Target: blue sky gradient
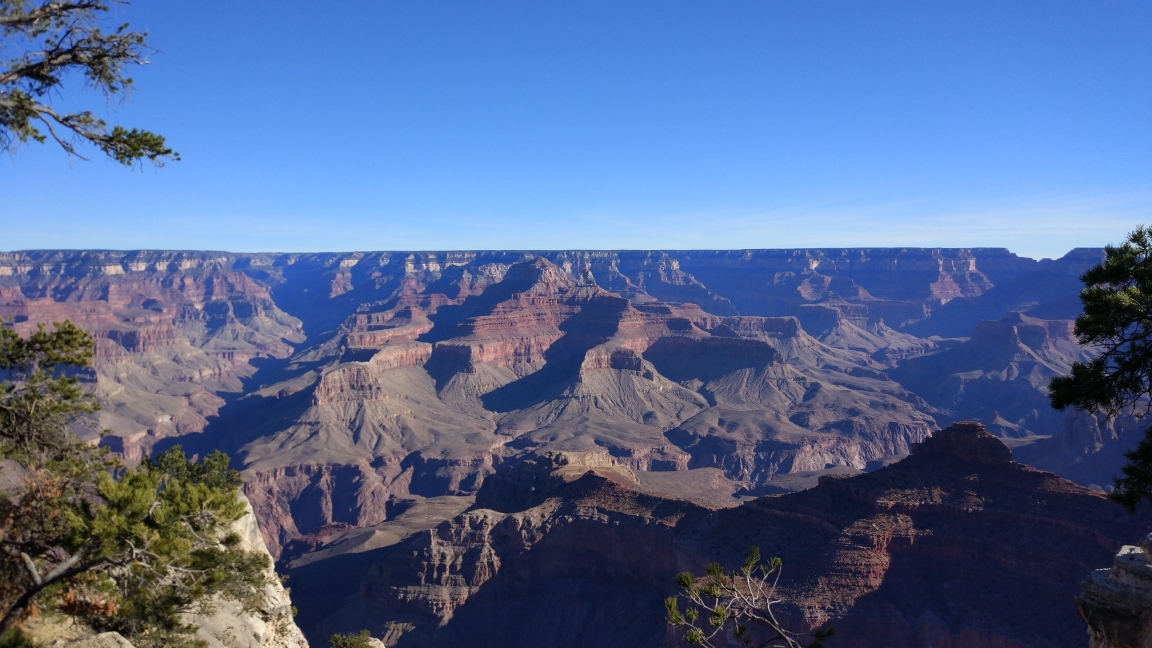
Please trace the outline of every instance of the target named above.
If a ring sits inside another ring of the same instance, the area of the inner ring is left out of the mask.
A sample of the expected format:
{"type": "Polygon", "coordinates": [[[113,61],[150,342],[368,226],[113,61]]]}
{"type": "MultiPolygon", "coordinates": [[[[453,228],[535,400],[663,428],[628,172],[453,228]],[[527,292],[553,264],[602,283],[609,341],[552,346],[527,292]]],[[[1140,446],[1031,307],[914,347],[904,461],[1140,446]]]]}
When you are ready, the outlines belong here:
{"type": "MultiPolygon", "coordinates": [[[[133,73],[139,89],[125,104],[110,106],[110,122],[153,129],[166,135],[184,159],[161,170],[131,171],[101,159],[70,162],[58,149],[36,145],[0,159],[0,248],[183,248],[267,251],[403,249],[708,248],[890,246],[1000,246],[1036,258],[1115,241],[1152,216],[1152,3],[1115,1],[832,2],[828,1],[535,1],[354,0],[343,3],[137,0],[113,16],[150,32],[154,64],[133,73]]],[[[68,106],[106,105],[99,95],[70,91],[59,98],[68,106]]]]}

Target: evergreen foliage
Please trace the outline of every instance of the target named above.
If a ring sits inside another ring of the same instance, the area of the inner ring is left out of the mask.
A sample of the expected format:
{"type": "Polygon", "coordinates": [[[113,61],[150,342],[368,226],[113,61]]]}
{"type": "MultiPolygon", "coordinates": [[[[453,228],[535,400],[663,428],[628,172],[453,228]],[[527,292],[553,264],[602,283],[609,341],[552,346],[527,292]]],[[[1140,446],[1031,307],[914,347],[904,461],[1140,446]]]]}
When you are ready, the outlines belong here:
{"type": "Polygon", "coordinates": [[[51,331],[42,326],[26,340],[7,328],[0,327],[0,367],[9,378],[0,384],[0,457],[19,485],[0,494],[0,635],[12,630],[21,619],[43,607],[76,616],[96,630],[116,630],[140,647],[195,645],[185,613],[209,613],[217,596],[237,601],[253,612],[261,602],[269,560],[264,554],[239,550],[240,538],[229,526],[244,514],[245,506],[238,496],[240,473],[229,468],[228,456],[218,452],[193,462],[177,446],[132,468],[124,468],[105,450],[80,441],[72,430],[81,418],[99,408],[74,375],[64,373],[88,363],[94,350],[93,337],[66,321],[51,331]]]}
{"type": "Polygon", "coordinates": [[[371,636],[369,631],[365,629],[356,634],[334,634],[329,638],[330,648],[371,648],[373,644],[369,641],[371,636]]]}
{"type": "Polygon", "coordinates": [[[72,442],[70,427],[78,416],[96,411],[99,405],[80,385],[77,377],[56,370],[86,366],[93,355],[94,341],[91,336],[67,320],[49,331],[42,325],[26,340],[9,328],[0,325],[0,375],[8,378],[0,383],[0,452],[34,466],[43,466],[72,442]]]}
{"type": "Polygon", "coordinates": [[[0,648],[41,648],[41,646],[17,627],[0,637],[0,648]]]}
{"type": "Polygon", "coordinates": [[[0,149],[12,151],[29,141],[43,143],[50,137],[70,155],[86,159],[77,152],[76,144],[87,142],[115,161],[130,166],[147,161],[162,167],[165,159],[178,160],[180,156],[167,146],[164,137],[148,131],[117,126],[110,128],[89,110],[71,113],[58,111],[50,105],[69,75],[80,75],[89,87],[111,99],[126,96],[133,88],[133,80],[124,74],[126,66],[147,64],[148,47],[145,33],[130,31],[126,23],[106,32],[99,27],[99,19],[114,3],[127,4],[122,0],[0,0],[0,149]]]}
{"type": "MultiPolygon", "coordinates": [[[[696,576],[688,572],[677,574],[675,581],[681,590],[679,597],[670,597],[665,600],[668,624],[682,632],[682,638],[688,645],[709,648],[730,644],[729,637],[750,646],[754,640],[759,647],[803,648],[795,633],[788,631],[777,619],[773,608],[783,601],[776,597],[782,562],[777,556],[766,563],[762,562],[758,547],[753,546],[741,570],[726,572],[719,563],[708,564],[704,576],[696,576]],[[749,630],[748,623],[758,625],[768,635],[754,638],[758,632],[749,630]],[[682,613],[679,606],[681,599],[688,605],[682,613]]],[[[829,627],[816,631],[808,648],[824,648],[824,640],[834,635],[834,628],[829,627]]]]}
{"type": "MultiPolygon", "coordinates": [[[[1152,229],[1140,226],[1120,246],[1108,246],[1105,250],[1105,260],[1080,276],[1086,287],[1079,295],[1084,309],[1075,324],[1075,332],[1081,344],[1098,348],[1102,353],[1091,361],[1074,363],[1069,376],[1055,377],[1049,383],[1051,405],[1058,410],[1073,407],[1114,416],[1123,413],[1139,418],[1146,416],[1152,407],[1152,229]]],[[[1125,453],[1129,463],[1122,468],[1124,476],[1115,479],[1111,498],[1132,512],[1143,498],[1152,498],[1152,429],[1146,429],[1144,438],[1135,449],[1125,453]]]]}

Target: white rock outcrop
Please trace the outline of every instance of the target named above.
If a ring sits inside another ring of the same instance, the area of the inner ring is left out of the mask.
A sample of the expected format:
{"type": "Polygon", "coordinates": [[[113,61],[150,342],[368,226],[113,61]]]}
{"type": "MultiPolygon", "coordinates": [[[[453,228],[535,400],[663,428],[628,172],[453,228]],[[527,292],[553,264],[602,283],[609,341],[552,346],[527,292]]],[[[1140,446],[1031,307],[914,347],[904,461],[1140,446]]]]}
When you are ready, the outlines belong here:
{"type": "Polygon", "coordinates": [[[1077,608],[1082,618],[1087,622],[1090,648],[1146,648],[1152,645],[1152,534],[1148,534],[1137,546],[1126,545],[1115,555],[1112,568],[1096,570],[1083,581],[1081,593],[1076,599],[1077,608]]]}
{"type": "Polygon", "coordinates": [[[106,632],[67,643],[68,648],[134,648],[133,644],[118,633],[114,632],[106,632]]]}
{"type": "MultiPolygon", "coordinates": [[[[265,603],[257,614],[245,613],[236,602],[228,601],[219,601],[216,606],[216,612],[210,616],[193,616],[189,620],[201,627],[196,638],[206,641],[210,648],[308,648],[308,643],[303,634],[292,618],[292,605],[288,593],[277,578],[272,565],[268,567],[269,583],[264,593],[265,603]]],[[[232,528],[241,538],[240,548],[249,551],[257,551],[268,554],[267,548],[263,540],[251,505],[245,500],[246,514],[234,523],[232,528]]]]}

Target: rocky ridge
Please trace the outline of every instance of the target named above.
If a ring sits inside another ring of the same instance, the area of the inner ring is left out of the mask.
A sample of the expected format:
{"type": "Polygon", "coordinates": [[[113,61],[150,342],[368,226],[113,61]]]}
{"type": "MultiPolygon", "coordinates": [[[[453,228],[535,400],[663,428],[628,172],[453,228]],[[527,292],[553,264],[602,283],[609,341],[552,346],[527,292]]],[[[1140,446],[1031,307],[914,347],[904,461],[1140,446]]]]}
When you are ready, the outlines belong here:
{"type": "MultiPolygon", "coordinates": [[[[1082,574],[1107,562],[1125,535],[1149,523],[1147,512],[1131,518],[1100,494],[1012,461],[1010,450],[978,424],[962,422],[915,445],[911,457],[872,473],[848,478],[824,477],[816,488],[794,494],[761,498],[727,510],[642,493],[616,465],[579,466],[580,457],[542,459],[534,468],[503,469],[482,488],[477,502],[494,502],[506,512],[477,507],[433,529],[364,556],[358,569],[371,562],[354,598],[305,628],[318,635],[344,628],[367,627],[390,646],[471,645],[477,636],[490,646],[677,645],[662,623],[661,600],[672,593],[675,572],[701,570],[708,561],[737,565],[751,544],[784,559],[783,595],[788,623],[797,630],[835,624],[839,639],[853,646],[1080,646],[1084,634],[1072,603],[1082,574]],[[541,492],[548,468],[560,474],[541,492]],[[516,486],[530,494],[514,507],[516,486]]],[[[301,588],[324,587],[323,580],[304,580],[301,588]]]]}

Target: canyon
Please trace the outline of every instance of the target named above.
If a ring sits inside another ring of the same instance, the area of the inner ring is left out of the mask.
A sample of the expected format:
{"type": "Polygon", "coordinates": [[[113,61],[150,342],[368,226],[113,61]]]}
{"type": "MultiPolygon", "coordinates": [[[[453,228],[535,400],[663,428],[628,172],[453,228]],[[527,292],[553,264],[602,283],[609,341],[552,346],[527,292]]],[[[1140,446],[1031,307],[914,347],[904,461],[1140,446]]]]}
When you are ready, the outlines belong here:
{"type": "MultiPolygon", "coordinates": [[[[1092,355],[1073,336],[1081,274],[1103,258],[1101,249],[1077,249],[1057,260],[1023,258],[1002,249],[884,249],[391,252],[296,254],[154,251],[33,251],[0,253],[0,318],[23,334],[41,323],[71,319],[97,337],[96,359],[81,375],[105,404],[87,433],[131,462],[174,443],[198,454],[223,448],[240,467],[264,542],[292,578],[301,626],[314,642],[329,630],[371,627],[390,645],[446,645],[483,629],[487,606],[541,593],[553,577],[592,597],[665,597],[671,569],[709,558],[733,562],[753,538],[730,532],[744,523],[785,535],[755,540],[785,558],[788,571],[818,580],[796,581],[796,624],[819,624],[817,609],[830,609],[861,637],[917,635],[932,645],[1072,645],[1053,639],[1029,639],[980,606],[951,610],[946,603],[887,598],[888,580],[945,555],[982,561],[999,552],[1023,566],[1056,560],[1075,582],[1144,530],[1124,526],[1101,495],[1142,433],[1139,422],[1050,409],[1046,381],[1092,355]],[[1073,501],[1064,533],[1100,547],[1069,563],[1038,537],[939,544],[952,530],[923,535],[917,515],[954,515],[969,490],[979,526],[1052,519],[1063,514],[997,508],[1022,479],[1042,501],[1073,501]],[[963,421],[981,423],[978,446],[995,456],[1004,495],[985,490],[985,477],[965,491],[947,470],[915,472],[907,512],[877,495],[879,475],[903,475],[925,460],[935,431],[963,421]],[[567,574],[561,551],[587,556],[589,568],[631,574],[619,591],[567,574]],[[392,556],[421,554],[473,573],[437,572],[442,581],[433,592],[419,566],[392,556]],[[827,547],[820,559],[785,548],[788,533],[827,547]],[[504,532],[516,552],[510,572],[493,564],[504,532]],[[323,575],[367,573],[342,591],[323,575]],[[621,545],[654,559],[628,565],[621,545]],[[919,543],[907,565],[893,551],[919,543]],[[874,512],[844,513],[851,501],[874,512]],[[734,526],[704,531],[721,518],[734,526]]],[[[615,633],[634,614],[601,606],[561,625],[615,633]]],[[[546,597],[521,622],[552,623],[561,603],[546,597]]],[[[659,615],[619,636],[666,637],[659,615]]],[[[1074,630],[1073,585],[1067,594],[1063,632],[1074,630]]],[[[1039,585],[1029,586],[1040,601],[1055,600],[1039,585]]]]}
{"type": "Polygon", "coordinates": [[[467,645],[477,636],[490,646],[676,646],[678,637],[664,626],[661,601],[675,592],[674,577],[680,571],[699,573],[713,560],[731,568],[741,564],[750,545],[783,559],[779,615],[798,633],[834,623],[837,644],[857,647],[922,646],[1064,647],[1084,645],[1088,639],[1073,602],[1082,577],[1152,521],[1147,510],[1131,516],[1097,492],[1012,461],[1011,450],[977,423],[958,423],[915,445],[909,457],[873,472],[854,476],[824,476],[816,487],[787,495],[757,498],[736,507],[718,508],[647,493],[625,465],[554,456],[527,469],[503,469],[481,487],[477,505],[448,522],[352,560],[293,569],[293,576],[305,597],[323,591],[331,596],[321,619],[308,618],[305,625],[328,632],[365,626],[391,646],[467,645]],[[513,498],[532,482],[551,484],[533,500],[513,498]]]}

